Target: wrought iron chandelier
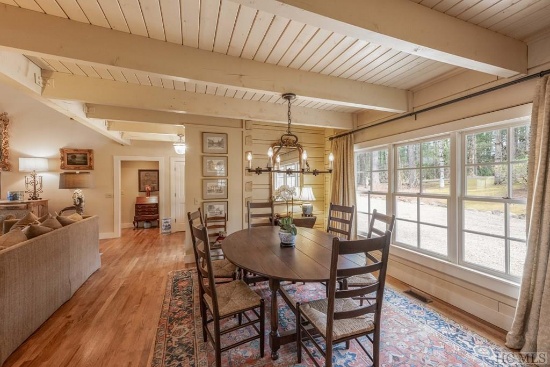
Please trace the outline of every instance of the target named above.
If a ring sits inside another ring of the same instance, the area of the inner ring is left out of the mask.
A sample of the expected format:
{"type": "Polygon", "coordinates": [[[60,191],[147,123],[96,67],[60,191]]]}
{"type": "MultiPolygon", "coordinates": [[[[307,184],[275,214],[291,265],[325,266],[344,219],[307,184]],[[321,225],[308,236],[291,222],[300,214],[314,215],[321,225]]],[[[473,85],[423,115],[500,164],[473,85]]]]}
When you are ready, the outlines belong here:
{"type": "Polygon", "coordinates": [[[298,137],[291,132],[291,103],[297,96],[293,93],[286,93],[281,96],[288,101],[288,121],[287,132],[280,137],[279,141],[275,142],[268,150],[267,155],[268,156],[267,165],[265,168],[260,167],[252,168],[252,154],[250,151],[247,156],[248,166],[246,170],[249,172],[253,172],[259,175],[265,172],[268,173],[285,173],[289,175],[298,173],[305,174],[312,174],[315,176],[326,173],[332,173],[333,167],[334,156],[332,152],[328,155],[329,165],[328,170],[311,169],[308,160],[307,152],[303,149],[302,145],[298,142],[298,137]],[[297,150],[301,159],[298,159],[299,170],[289,169],[281,169],[281,159],[280,154],[282,148],[292,148],[297,150]],[[275,164],[273,162],[275,156],[275,164]]]}

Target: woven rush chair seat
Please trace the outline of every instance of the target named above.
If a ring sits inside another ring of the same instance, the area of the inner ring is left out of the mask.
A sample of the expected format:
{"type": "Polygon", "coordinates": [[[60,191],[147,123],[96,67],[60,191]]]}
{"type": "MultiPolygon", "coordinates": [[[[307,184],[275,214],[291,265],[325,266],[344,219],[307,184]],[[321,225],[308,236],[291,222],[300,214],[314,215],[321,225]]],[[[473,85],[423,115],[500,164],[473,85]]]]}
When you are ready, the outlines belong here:
{"type": "MultiPolygon", "coordinates": [[[[360,334],[364,334],[373,330],[375,326],[373,314],[367,314],[353,318],[334,320],[333,329],[333,339],[338,339],[360,334]]],[[[311,301],[301,305],[301,311],[319,331],[326,339],[327,319],[328,299],[319,299],[321,300],[311,301]]],[[[358,303],[352,299],[335,299],[335,312],[355,310],[359,307],[358,303]]]]}
{"type": "Polygon", "coordinates": [[[369,273],[365,274],[353,276],[349,278],[347,278],[347,283],[348,287],[358,287],[365,286],[373,284],[377,282],[377,280],[375,276],[369,273]]]}
{"type": "MultiPolygon", "coordinates": [[[[241,280],[237,280],[230,283],[220,284],[216,286],[217,295],[219,307],[219,313],[220,317],[234,314],[240,310],[254,307],[260,304],[261,297],[256,292],[252,291],[248,285],[241,280]]],[[[212,299],[208,294],[203,295],[210,310],[213,309],[212,299]]]]}
{"type": "MultiPolygon", "coordinates": [[[[222,259],[220,260],[213,260],[212,262],[214,274],[214,278],[232,278],[236,275],[237,267],[226,259],[222,259]]],[[[206,269],[206,264],[203,264],[203,268],[206,269]]]]}

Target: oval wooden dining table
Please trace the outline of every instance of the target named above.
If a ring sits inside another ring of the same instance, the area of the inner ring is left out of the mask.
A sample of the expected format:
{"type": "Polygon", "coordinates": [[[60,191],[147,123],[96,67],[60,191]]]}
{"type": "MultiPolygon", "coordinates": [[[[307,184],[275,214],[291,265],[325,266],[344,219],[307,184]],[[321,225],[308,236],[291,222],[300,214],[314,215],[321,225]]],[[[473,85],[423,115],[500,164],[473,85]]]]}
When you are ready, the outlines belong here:
{"type": "MultiPolygon", "coordinates": [[[[281,281],[304,282],[323,282],[328,281],[330,274],[331,250],[334,236],[316,229],[298,228],[298,233],[294,247],[285,247],[281,246],[278,234],[279,226],[267,226],[265,227],[256,227],[235,232],[226,237],[222,243],[222,249],[227,259],[239,267],[250,272],[268,278],[271,295],[270,344],[272,352],[271,356],[274,360],[278,358],[278,351],[281,345],[295,341],[296,336],[295,332],[290,331],[279,333],[278,328],[278,312],[273,312],[277,307],[278,294],[281,294],[287,303],[291,302],[280,287],[281,281]]],[[[339,268],[354,267],[362,260],[354,257],[342,257],[339,261],[339,268]]]]}

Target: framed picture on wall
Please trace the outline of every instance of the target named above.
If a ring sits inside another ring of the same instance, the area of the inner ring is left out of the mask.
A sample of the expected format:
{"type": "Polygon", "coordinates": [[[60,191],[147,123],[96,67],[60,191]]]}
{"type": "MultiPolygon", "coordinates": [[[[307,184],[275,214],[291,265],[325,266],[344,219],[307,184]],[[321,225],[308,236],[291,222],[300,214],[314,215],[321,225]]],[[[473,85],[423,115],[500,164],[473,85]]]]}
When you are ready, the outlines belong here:
{"type": "Polygon", "coordinates": [[[94,170],[93,153],[93,149],[83,149],[61,148],[60,151],[60,157],[61,163],[60,168],[66,170],[94,170]]]}
{"type": "Polygon", "coordinates": [[[210,199],[227,199],[228,195],[227,192],[227,178],[221,179],[203,179],[203,199],[207,200],[210,199]]]}
{"type": "Polygon", "coordinates": [[[218,201],[214,202],[204,202],[203,205],[203,211],[205,216],[207,217],[224,216],[228,213],[227,208],[228,210],[228,202],[226,201],[218,201]]]}
{"type": "Polygon", "coordinates": [[[155,191],[159,191],[159,170],[155,170],[139,169],[138,172],[138,180],[139,192],[155,191]],[[150,190],[147,190],[146,186],[150,186],[150,190]]]}
{"type": "Polygon", "coordinates": [[[228,154],[228,137],[226,133],[216,133],[202,132],[203,140],[203,153],[216,154],[228,154]]]}
{"type": "Polygon", "coordinates": [[[203,176],[208,177],[223,176],[227,176],[227,172],[228,156],[203,156],[203,176]]]}

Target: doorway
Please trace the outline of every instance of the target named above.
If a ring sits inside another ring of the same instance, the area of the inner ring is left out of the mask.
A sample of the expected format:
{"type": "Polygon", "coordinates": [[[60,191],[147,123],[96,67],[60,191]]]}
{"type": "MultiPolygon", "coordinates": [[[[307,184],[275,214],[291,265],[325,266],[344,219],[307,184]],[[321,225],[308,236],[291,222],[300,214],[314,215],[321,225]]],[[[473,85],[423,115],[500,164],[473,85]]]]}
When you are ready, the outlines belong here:
{"type": "MultiPolygon", "coordinates": [[[[114,204],[114,233],[115,237],[121,237],[121,207],[122,203],[121,182],[121,167],[123,161],[148,161],[158,162],[159,176],[159,213],[161,219],[166,217],[165,209],[167,200],[169,200],[169,196],[165,188],[166,186],[165,180],[166,176],[165,171],[164,157],[132,156],[114,156],[114,204]]],[[[161,226],[159,224],[159,231],[161,230],[161,226]]]]}

